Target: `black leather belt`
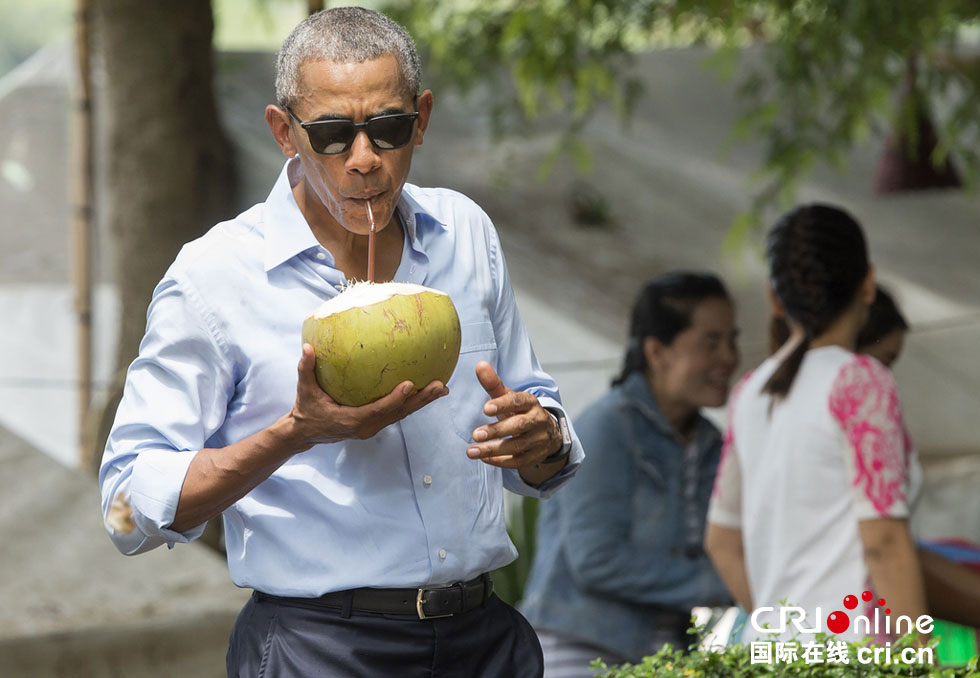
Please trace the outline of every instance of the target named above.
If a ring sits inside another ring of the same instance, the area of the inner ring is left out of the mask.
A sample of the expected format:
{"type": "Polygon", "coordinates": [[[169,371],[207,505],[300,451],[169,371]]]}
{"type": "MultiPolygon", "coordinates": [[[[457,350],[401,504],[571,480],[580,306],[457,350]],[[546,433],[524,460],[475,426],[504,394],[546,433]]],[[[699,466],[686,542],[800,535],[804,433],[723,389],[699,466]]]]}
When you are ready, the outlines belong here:
{"type": "Polygon", "coordinates": [[[467,612],[480,606],[490,597],[493,589],[492,580],[489,573],[485,573],[469,581],[446,586],[405,589],[383,588],[362,588],[328,593],[316,598],[284,597],[256,592],[259,597],[281,602],[320,606],[332,609],[389,614],[415,614],[420,619],[446,617],[467,612]]]}

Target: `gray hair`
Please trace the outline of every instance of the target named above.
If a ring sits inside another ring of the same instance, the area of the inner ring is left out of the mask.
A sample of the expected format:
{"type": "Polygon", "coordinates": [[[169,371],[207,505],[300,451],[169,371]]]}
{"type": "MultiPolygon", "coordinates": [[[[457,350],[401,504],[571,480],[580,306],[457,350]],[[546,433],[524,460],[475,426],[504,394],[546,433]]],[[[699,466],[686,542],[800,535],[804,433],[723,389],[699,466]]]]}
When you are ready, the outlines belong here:
{"type": "Polygon", "coordinates": [[[359,7],[342,7],[320,11],[308,17],[297,26],[284,41],[279,52],[276,67],[276,97],[280,106],[290,105],[299,97],[300,68],[305,62],[330,60],[342,63],[359,63],[389,55],[395,56],[401,66],[402,74],[411,94],[418,94],[421,80],[421,66],[414,42],[403,27],[388,17],[375,11],[359,7]]]}

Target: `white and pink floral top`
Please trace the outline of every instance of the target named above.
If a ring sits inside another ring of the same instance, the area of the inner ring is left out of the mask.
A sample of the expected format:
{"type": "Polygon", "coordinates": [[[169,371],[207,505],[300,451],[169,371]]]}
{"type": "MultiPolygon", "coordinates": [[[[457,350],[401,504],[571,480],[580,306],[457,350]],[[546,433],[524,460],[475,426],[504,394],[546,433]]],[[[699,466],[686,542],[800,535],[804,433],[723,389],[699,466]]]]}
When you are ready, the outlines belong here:
{"type": "MultiPolygon", "coordinates": [[[[808,350],[787,397],[775,400],[761,390],[779,364],[771,358],[737,384],[730,401],[728,427],[708,518],[715,525],[742,529],[747,571],[755,607],[780,607],[781,601],[808,609],[808,619],[815,620],[815,607],[821,607],[823,625],[828,614],[841,609],[844,596],[861,594],[870,584],[858,528],[859,521],[880,518],[907,518],[921,487],[921,468],[903,423],[900,399],[891,372],[874,359],[833,346],[808,350]]],[[[759,615],[759,623],[779,624],[775,613],[759,615]]],[[[756,635],[748,625],[743,641],[756,635]]]]}

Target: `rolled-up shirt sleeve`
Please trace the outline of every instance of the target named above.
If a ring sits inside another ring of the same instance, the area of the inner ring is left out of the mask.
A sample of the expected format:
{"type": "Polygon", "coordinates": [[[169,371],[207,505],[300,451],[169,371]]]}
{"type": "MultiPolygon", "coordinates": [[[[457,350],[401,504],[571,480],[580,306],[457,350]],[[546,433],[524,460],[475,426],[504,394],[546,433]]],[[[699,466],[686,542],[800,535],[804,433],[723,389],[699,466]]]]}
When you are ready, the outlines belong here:
{"type": "MultiPolygon", "coordinates": [[[[503,383],[514,391],[527,391],[536,396],[542,407],[564,411],[557,384],[541,367],[532,348],[525,326],[518,310],[507,267],[495,230],[490,226],[488,230],[491,273],[496,293],[496,303],[492,316],[492,323],[498,346],[498,363],[496,369],[503,383]]],[[[584,449],[568,417],[572,446],[567,464],[556,474],[536,487],[527,484],[516,469],[504,469],[503,480],[505,488],[520,495],[541,498],[549,497],[574,476],[585,457],[584,449]]]]}
{"type": "Polygon", "coordinates": [[[155,289],[147,314],[147,329],[137,357],[128,370],[124,391],[104,452],[99,478],[105,527],[116,547],[125,554],[138,554],[165,543],[169,546],[194,540],[204,531],[204,524],[180,534],[168,529],[175,516],[181,489],[190,463],[223,422],[228,401],[234,390],[233,375],[213,315],[209,313],[191,285],[168,276],[155,289]]]}

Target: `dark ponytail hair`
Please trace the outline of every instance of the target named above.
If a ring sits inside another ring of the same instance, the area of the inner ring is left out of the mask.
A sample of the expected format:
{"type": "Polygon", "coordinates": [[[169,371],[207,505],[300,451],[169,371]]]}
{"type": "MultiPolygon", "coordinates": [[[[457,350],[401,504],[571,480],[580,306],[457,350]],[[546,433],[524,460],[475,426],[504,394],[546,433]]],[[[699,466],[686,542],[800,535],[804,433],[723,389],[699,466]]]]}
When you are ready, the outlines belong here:
{"type": "Polygon", "coordinates": [[[643,340],[650,335],[665,345],[671,344],[679,333],[691,326],[694,309],[701,301],[711,298],[720,298],[730,302],[731,298],[721,280],[713,274],[681,271],[663,275],[646,283],[639,293],[632,309],[629,342],[620,374],[611,382],[613,386],[620,384],[632,373],[646,371],[647,364],[643,349],[643,340]]]}
{"type": "Polygon", "coordinates": [[[894,331],[898,330],[905,331],[909,330],[909,325],[890,294],[883,287],[877,286],[875,300],[869,308],[868,319],[858,336],[856,344],[859,351],[869,347],[878,342],[894,331]]]}
{"type": "Polygon", "coordinates": [[[822,333],[851,303],[869,269],[867,246],[860,224],[844,210],[829,205],[813,204],[797,208],[782,217],[768,234],[766,249],[771,285],[787,317],[803,325],[804,339],[777,369],[764,387],[765,392],[784,397],[789,391],[812,339],[822,333]]]}

